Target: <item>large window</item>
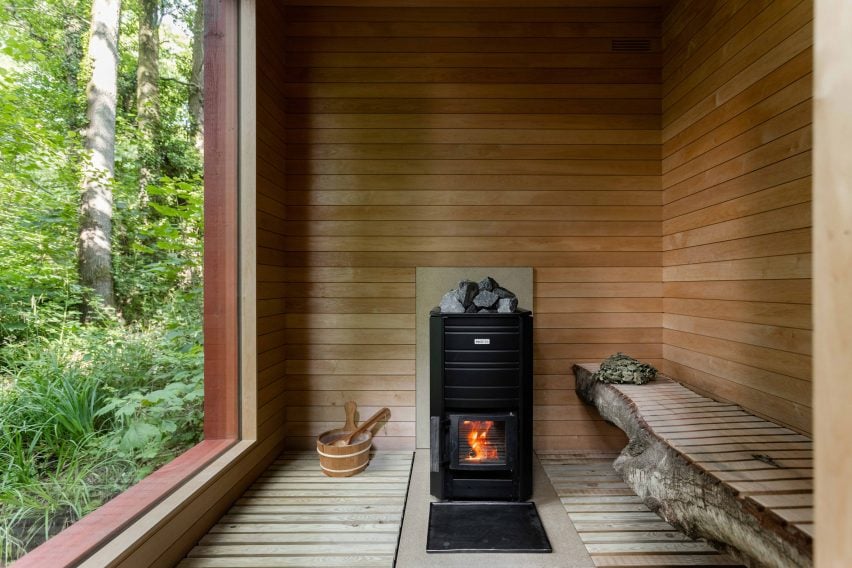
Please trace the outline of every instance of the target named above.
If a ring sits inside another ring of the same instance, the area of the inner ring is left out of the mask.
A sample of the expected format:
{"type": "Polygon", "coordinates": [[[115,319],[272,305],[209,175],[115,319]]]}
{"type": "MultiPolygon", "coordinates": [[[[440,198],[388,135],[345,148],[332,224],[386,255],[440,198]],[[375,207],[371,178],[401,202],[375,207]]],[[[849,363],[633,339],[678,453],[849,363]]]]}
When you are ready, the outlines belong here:
{"type": "MultiPolygon", "coordinates": [[[[212,202],[204,204],[203,24],[201,0],[11,0],[0,6],[0,565],[12,561],[128,489],[205,438],[225,441],[236,437],[235,356],[235,277],[227,277],[236,248],[233,223],[222,223],[222,216],[236,213],[235,197],[221,197],[226,186],[234,188],[235,180],[222,177],[212,202]],[[216,228],[205,235],[205,207],[218,215],[216,228]],[[205,358],[220,365],[205,379],[205,358]],[[214,278],[206,277],[209,262],[218,269],[214,278]],[[205,339],[215,344],[205,355],[205,339]]],[[[112,530],[162,493],[163,482],[155,492],[143,487],[110,520],[112,530]]],[[[194,465],[214,455],[208,446],[191,455],[194,465]]],[[[175,482],[181,477],[170,471],[165,478],[175,482]]]]}

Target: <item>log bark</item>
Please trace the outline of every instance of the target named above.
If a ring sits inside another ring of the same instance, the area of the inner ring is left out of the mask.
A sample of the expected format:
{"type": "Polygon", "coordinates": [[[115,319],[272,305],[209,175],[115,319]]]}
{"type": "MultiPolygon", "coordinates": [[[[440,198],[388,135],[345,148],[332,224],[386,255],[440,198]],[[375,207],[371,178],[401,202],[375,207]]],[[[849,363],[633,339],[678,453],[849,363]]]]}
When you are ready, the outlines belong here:
{"type": "MultiPolygon", "coordinates": [[[[83,144],[86,156],[83,166],[78,245],[78,261],[80,281],[83,286],[91,290],[110,308],[116,308],[114,289],[111,252],[113,201],[112,190],[115,156],[115,134],[117,91],[118,46],[119,24],[121,4],[120,0],[94,0],[92,7],[92,22],[87,54],[91,67],[91,76],[86,89],[87,108],[86,113],[87,124],[83,136],[83,144]]],[[[84,318],[88,316],[89,299],[84,309],[84,318]]]]}
{"type": "MultiPolygon", "coordinates": [[[[690,537],[706,539],[719,549],[735,557],[748,566],[761,567],[805,568],[813,565],[811,540],[803,533],[779,520],[769,511],[761,510],[740,497],[735,490],[673,448],[646,423],[631,400],[612,386],[593,379],[594,369],[584,365],[574,365],[577,394],[583,401],[595,406],[603,418],[620,428],[628,435],[629,442],[613,464],[614,468],[650,509],[690,537]]],[[[652,383],[643,388],[654,388],[652,383]]]]}

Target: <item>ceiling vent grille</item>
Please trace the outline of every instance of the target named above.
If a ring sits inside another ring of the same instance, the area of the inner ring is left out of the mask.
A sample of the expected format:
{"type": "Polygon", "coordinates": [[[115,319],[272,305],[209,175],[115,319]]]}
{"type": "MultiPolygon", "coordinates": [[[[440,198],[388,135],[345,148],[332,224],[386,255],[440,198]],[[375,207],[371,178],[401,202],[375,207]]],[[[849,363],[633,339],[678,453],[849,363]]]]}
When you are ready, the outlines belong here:
{"type": "Polygon", "coordinates": [[[628,39],[613,39],[611,43],[611,50],[614,52],[651,52],[651,40],[644,38],[630,38],[628,39]]]}

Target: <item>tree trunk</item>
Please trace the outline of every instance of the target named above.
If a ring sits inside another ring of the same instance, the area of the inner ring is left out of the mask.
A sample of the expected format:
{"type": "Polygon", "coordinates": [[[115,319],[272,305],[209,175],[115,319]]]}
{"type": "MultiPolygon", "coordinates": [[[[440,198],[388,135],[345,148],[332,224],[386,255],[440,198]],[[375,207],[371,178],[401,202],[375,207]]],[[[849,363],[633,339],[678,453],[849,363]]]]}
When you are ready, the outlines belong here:
{"type": "Polygon", "coordinates": [[[141,9],[138,41],[137,90],[137,125],[144,135],[153,138],[159,121],[159,22],[160,0],[140,0],[141,9]]]}
{"type": "MultiPolygon", "coordinates": [[[[92,20],[88,51],[88,56],[91,66],[91,78],[87,86],[87,126],[82,137],[86,155],[83,166],[78,247],[78,258],[80,281],[83,286],[90,289],[109,307],[116,308],[113,281],[111,250],[113,200],[111,187],[114,173],[119,23],[121,0],[94,0],[92,7],[92,20]]],[[[88,316],[89,299],[84,309],[84,319],[88,316]]]]}
{"type": "Polygon", "coordinates": [[[204,52],[204,0],[196,0],[196,10],[192,30],[193,35],[192,58],[188,104],[191,121],[191,134],[195,137],[197,146],[200,151],[203,146],[203,74],[204,52]]]}
{"type": "Polygon", "coordinates": [[[140,145],[139,201],[143,207],[147,204],[148,198],[147,186],[158,177],[158,157],[156,143],[160,120],[159,103],[159,22],[160,0],[140,0],[141,9],[138,40],[137,83],[137,126],[139,131],[140,145]]]}

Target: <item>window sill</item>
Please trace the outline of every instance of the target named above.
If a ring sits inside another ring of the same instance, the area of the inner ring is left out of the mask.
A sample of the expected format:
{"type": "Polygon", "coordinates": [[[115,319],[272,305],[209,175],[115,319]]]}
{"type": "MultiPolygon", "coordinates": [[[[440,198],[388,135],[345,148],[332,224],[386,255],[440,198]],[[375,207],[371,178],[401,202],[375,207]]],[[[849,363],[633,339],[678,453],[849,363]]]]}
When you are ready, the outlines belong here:
{"type": "MultiPolygon", "coordinates": [[[[117,537],[167,497],[197,475],[213,469],[212,474],[223,469],[251,446],[252,442],[238,442],[232,439],[214,439],[201,442],[86,516],[15,562],[15,568],[37,568],[47,566],[58,568],[75,566],[117,537]],[[225,460],[216,460],[230,449],[237,450],[227,453],[225,460]]],[[[204,480],[209,481],[212,476],[204,475],[204,480]]]]}

